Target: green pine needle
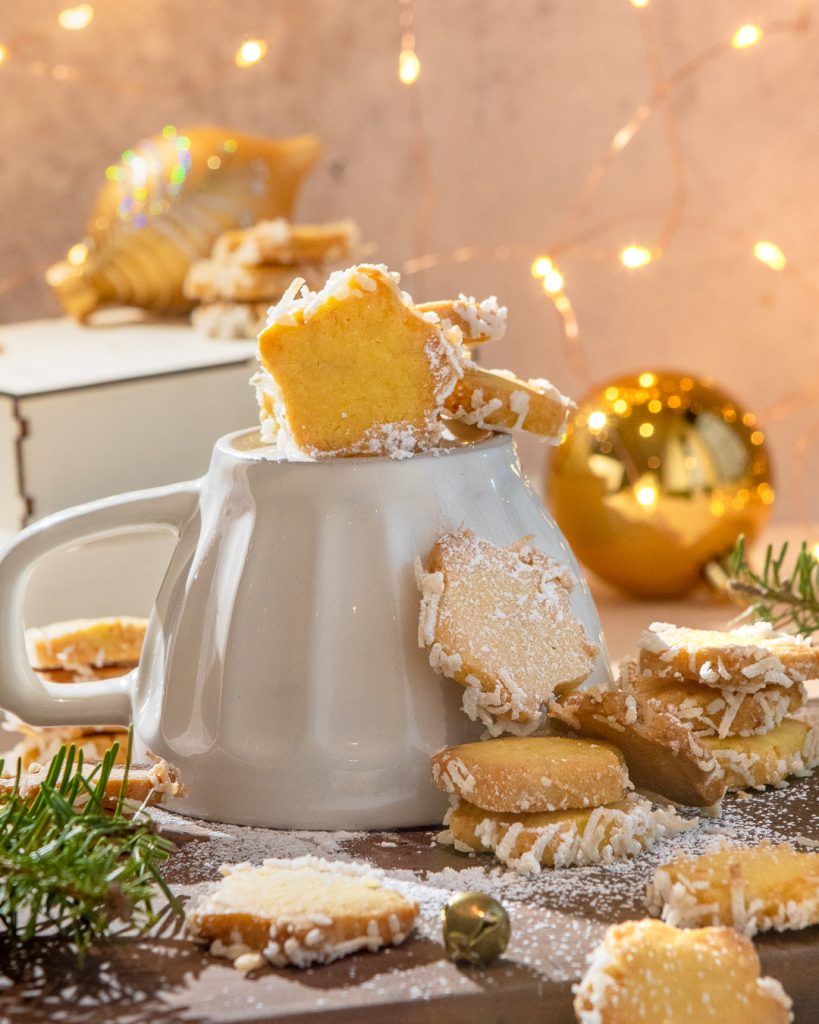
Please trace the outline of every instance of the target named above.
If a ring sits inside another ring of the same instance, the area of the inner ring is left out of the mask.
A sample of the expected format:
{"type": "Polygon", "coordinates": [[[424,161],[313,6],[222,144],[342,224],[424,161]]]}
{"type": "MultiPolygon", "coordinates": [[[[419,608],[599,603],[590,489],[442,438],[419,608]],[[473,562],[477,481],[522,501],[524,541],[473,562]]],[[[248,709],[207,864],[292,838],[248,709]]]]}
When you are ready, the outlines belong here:
{"type": "Polygon", "coordinates": [[[757,574],[747,562],[744,536],[740,536],[730,558],[729,569],[729,592],[737,601],[748,606],[746,614],[771,623],[775,627],[789,629],[798,634],[809,636],[819,629],[819,561],[806,542],[802,542],[794,563],[789,569],[784,568],[789,544],[784,544],[775,556],[772,544],[768,546],[762,572],[757,574]]]}
{"type": "Polygon", "coordinates": [[[0,795],[0,922],[13,942],[25,942],[37,936],[56,933],[73,944],[81,958],[91,941],[131,929],[145,930],[159,918],[154,906],[158,887],[176,913],[180,906],[160,875],[158,866],[170,856],[174,844],[157,833],[143,806],[127,817],[125,798],[131,754],[131,736],[129,732],[126,767],[114,812],[105,811],[106,789],[119,745],[115,743],[91,772],[83,768],[83,757],[73,746],[61,748],[52,761],[37,796],[30,802],[19,796],[20,762],[17,768],[17,784],[11,793],[0,795]]]}

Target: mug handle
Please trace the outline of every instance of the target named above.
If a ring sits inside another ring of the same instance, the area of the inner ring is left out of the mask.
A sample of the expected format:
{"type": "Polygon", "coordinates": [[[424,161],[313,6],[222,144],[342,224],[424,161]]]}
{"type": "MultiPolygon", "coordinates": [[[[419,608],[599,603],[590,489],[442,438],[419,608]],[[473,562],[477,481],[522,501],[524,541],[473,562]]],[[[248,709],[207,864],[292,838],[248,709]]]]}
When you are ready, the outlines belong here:
{"type": "Polygon", "coordinates": [[[47,554],[71,546],[80,539],[165,525],[178,534],[196,509],[201,482],[197,480],[133,492],[103,499],[65,510],[41,519],[20,533],[0,555],[0,707],[8,709],[30,725],[104,724],[127,725],[131,719],[131,702],[136,670],[119,677],[95,682],[64,684],[47,682],[39,678],[30,667],[24,637],[23,602],[28,582],[35,565],[47,554]]]}

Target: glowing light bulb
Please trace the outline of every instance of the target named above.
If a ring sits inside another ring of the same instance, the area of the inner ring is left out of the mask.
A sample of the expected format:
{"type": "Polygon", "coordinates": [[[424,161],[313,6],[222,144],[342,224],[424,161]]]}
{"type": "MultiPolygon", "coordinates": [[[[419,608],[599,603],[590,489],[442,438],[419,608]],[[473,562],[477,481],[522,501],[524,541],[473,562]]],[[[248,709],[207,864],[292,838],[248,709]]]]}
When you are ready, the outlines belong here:
{"type": "Polygon", "coordinates": [[[783,270],[787,265],[787,260],[781,248],[774,243],[767,241],[759,241],[754,245],[753,250],[754,256],[761,262],[773,270],[783,270]]]}
{"type": "Polygon", "coordinates": [[[82,265],[86,260],[88,256],[88,249],[86,245],[82,243],[77,243],[68,250],[67,256],[67,260],[71,265],[76,266],[82,265]]]}
{"type": "Polygon", "coordinates": [[[639,428],[639,433],[641,437],[646,438],[650,437],[654,434],[655,430],[654,425],[648,422],[643,422],[639,428]]]}
{"type": "Polygon", "coordinates": [[[544,275],[543,282],[543,287],[546,292],[553,295],[562,291],[564,284],[564,278],[560,272],[553,268],[544,275]]]}
{"type": "Polygon", "coordinates": [[[637,8],[643,8],[647,7],[650,0],[630,0],[633,6],[637,8]]]}
{"type": "Polygon", "coordinates": [[[653,255],[650,249],[645,246],[639,245],[630,245],[623,248],[620,252],[619,257],[622,265],[633,270],[644,266],[652,261],[653,255]]]}
{"type": "Polygon", "coordinates": [[[652,484],[644,484],[635,488],[635,496],[637,503],[644,507],[649,507],[656,503],[658,495],[657,487],[652,484]]]}
{"type": "Polygon", "coordinates": [[[535,260],[531,267],[532,276],[536,278],[545,278],[548,273],[553,270],[553,265],[551,260],[547,257],[543,256],[535,260]]]}
{"type": "Polygon", "coordinates": [[[763,35],[763,31],[759,26],[751,24],[745,24],[736,30],[731,41],[732,46],[736,49],[746,48],[754,45],[760,41],[763,35]]]}
{"type": "Polygon", "coordinates": [[[401,50],[399,57],[399,78],[402,83],[406,85],[411,85],[415,83],[419,77],[421,67],[419,57],[413,48],[405,48],[401,50]]]}
{"type": "Polygon", "coordinates": [[[238,68],[248,68],[258,63],[265,55],[267,51],[267,44],[264,40],[258,39],[253,40],[247,40],[241,44],[235,55],[235,63],[238,68]]]}
{"type": "Polygon", "coordinates": [[[82,4],[77,6],[65,9],[60,12],[58,16],[58,23],[63,29],[71,31],[78,31],[87,27],[93,19],[94,13],[93,7],[89,4],[82,4]]]}
{"type": "Polygon", "coordinates": [[[6,61],[8,57],[8,50],[6,46],[0,43],[0,65],[6,61]]]}
{"type": "Polygon", "coordinates": [[[588,425],[590,430],[595,431],[603,430],[607,423],[607,416],[602,410],[595,410],[588,416],[588,425]]]}
{"type": "Polygon", "coordinates": [[[638,378],[640,386],[644,388],[648,388],[656,384],[657,380],[656,375],[652,373],[643,373],[638,378]]]}

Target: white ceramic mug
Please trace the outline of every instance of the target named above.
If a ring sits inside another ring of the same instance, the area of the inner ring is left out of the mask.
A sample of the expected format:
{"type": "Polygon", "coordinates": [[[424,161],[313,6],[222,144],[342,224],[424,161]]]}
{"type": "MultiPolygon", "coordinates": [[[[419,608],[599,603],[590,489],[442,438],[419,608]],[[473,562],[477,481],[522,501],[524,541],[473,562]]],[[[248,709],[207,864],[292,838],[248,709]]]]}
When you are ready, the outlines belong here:
{"type": "Polygon", "coordinates": [[[589,683],[609,678],[608,663],[595,606],[566,541],[522,474],[512,440],[503,434],[398,461],[376,457],[344,458],[308,463],[273,460],[251,429],[218,440],[207,475],[200,480],[109,498],[50,516],[19,534],[0,559],[0,704],[32,724],[134,724],[138,753],[149,749],[176,764],[190,793],[174,810],[217,821],[308,829],[364,829],[427,825],[441,821],[445,800],[429,781],[429,755],[445,745],[477,738],[481,730],[460,711],[461,687],[435,674],[416,642],[420,600],[413,577],[413,559],[426,555],[441,533],[465,526],[501,545],[533,533],[537,547],[572,567],[580,579],[571,606],[601,653],[589,683]],[[43,682],[29,669],[24,642],[22,608],[26,581],[35,563],[47,553],[93,535],[160,525],[177,532],[179,539],[153,610],[139,667],[122,678],[68,685],[43,682]]]}

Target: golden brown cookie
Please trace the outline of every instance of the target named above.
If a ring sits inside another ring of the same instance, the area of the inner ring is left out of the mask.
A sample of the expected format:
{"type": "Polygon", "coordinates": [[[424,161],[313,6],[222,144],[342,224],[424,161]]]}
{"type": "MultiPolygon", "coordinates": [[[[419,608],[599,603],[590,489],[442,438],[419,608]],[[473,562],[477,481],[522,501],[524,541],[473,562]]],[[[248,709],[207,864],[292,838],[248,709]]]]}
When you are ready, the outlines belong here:
{"type": "Polygon", "coordinates": [[[802,929],[819,923],[819,854],[796,851],[789,843],[777,845],[765,841],[749,849],[727,846],[698,856],[682,856],[657,868],[647,891],[648,910],[674,926],[729,925],[749,938],[761,931],[802,929]]]}
{"type": "Polygon", "coordinates": [[[521,380],[504,370],[486,370],[467,360],[463,373],[446,403],[448,410],[457,419],[482,429],[505,432],[525,430],[558,444],[565,431],[573,403],[544,379],[521,380]]]}
{"type": "Polygon", "coordinates": [[[415,309],[420,313],[433,313],[440,319],[442,327],[457,326],[461,332],[466,345],[481,344],[502,339],[505,333],[506,327],[507,308],[499,305],[495,296],[480,300],[461,294],[458,300],[441,300],[415,304],[415,309]]]}
{"type": "Polygon", "coordinates": [[[702,736],[699,742],[714,755],[723,773],[723,779],[727,789],[758,788],[779,784],[789,777],[808,775],[819,762],[819,726],[801,718],[787,717],[775,728],[765,735],[719,738],[702,736]]]}
{"type": "MultiPolygon", "coordinates": [[[[159,758],[153,765],[130,764],[125,789],[125,799],[135,803],[157,804],[167,796],[183,798],[187,792],[174,767],[159,758]]],[[[25,801],[33,801],[40,791],[41,785],[48,775],[49,765],[31,765],[31,770],[21,775],[17,792],[25,801]]],[[[124,765],[118,764],[111,771],[106,783],[103,807],[114,808],[121,796],[125,769],[124,765]]],[[[0,778],[0,797],[13,793],[17,782],[16,777],[0,778]]],[[[95,763],[85,762],[83,773],[93,788],[96,769],[95,763]]]]}
{"type": "Polygon", "coordinates": [[[383,946],[401,944],[412,929],[419,907],[381,882],[382,873],[364,864],[330,862],[306,855],[292,860],[268,859],[259,867],[248,863],[221,866],[222,880],[207,893],[193,900],[185,916],[188,929],[196,937],[210,942],[212,954],[229,957],[242,970],[259,968],[266,961],[280,968],[290,964],[300,967],[329,962],[362,949],[375,950],[383,946]]]}
{"type": "Polygon", "coordinates": [[[432,668],[464,686],[463,709],[472,720],[483,722],[494,736],[501,732],[531,732],[540,723],[542,708],[557,689],[578,685],[593,670],[597,650],[574,615],[568,602],[575,580],[569,569],[533,548],[502,548],[466,529],[443,535],[430,552],[425,573],[418,563],[415,577],[422,595],[418,645],[427,648],[432,668]]]}
{"type": "Polygon", "coordinates": [[[26,642],[29,661],[34,669],[55,670],[92,671],[107,666],[131,666],[139,660],[147,623],[145,619],[124,616],[61,622],[38,628],[31,628],[26,631],[26,642]]]}
{"type": "Polygon", "coordinates": [[[443,429],[443,404],[461,371],[457,353],[438,324],[417,313],[398,287],[397,277],[381,266],[361,265],[333,274],[319,293],[292,290],[270,311],[268,325],[258,341],[262,374],[255,379],[259,393],[266,398],[262,414],[271,415],[276,427],[268,437],[290,458],[314,458],[350,454],[388,455],[399,460],[436,445],[443,429]]]}
{"type": "Polygon", "coordinates": [[[640,672],[660,677],[686,679],[719,688],[725,687],[754,691],[774,683],[786,687],[819,676],[819,647],[813,646],[811,640],[775,631],[769,623],[759,622],[727,632],[690,629],[656,621],[640,635],[638,665],[640,672]]]}
{"type": "Polygon", "coordinates": [[[3,727],[9,731],[22,733],[22,737],[15,746],[0,755],[5,759],[1,775],[8,776],[15,775],[18,759],[25,771],[33,764],[48,764],[62,746],[73,745],[88,760],[99,760],[116,741],[119,745],[115,763],[124,764],[126,755],[127,732],[119,727],[87,727],[55,726],[35,727],[23,722],[7,712],[3,727]]]}
{"type": "Polygon", "coordinates": [[[190,269],[184,283],[184,292],[187,298],[207,303],[226,301],[253,303],[271,302],[277,300],[283,295],[294,280],[304,281],[311,287],[319,287],[325,276],[322,270],[305,263],[288,266],[247,267],[237,264],[206,259],[195,262],[190,269]]]}
{"type": "Polygon", "coordinates": [[[662,702],[622,690],[593,689],[570,695],[549,705],[550,715],[580,734],[607,740],[617,746],[625,757],[630,777],[635,786],[684,805],[705,807],[718,804],[727,789],[722,770],[713,751],[707,748],[703,737],[698,737],[662,702]]]}
{"type": "Polygon", "coordinates": [[[225,302],[216,302],[201,305],[194,309],[191,315],[192,325],[200,332],[210,337],[228,339],[255,339],[266,325],[267,311],[272,301],[278,300],[281,296],[277,295],[264,302],[255,303],[225,302]]]}
{"type": "Polygon", "coordinates": [[[572,867],[604,863],[637,855],[665,836],[684,831],[696,825],[696,819],[687,822],[671,808],[654,808],[648,800],[632,796],[608,806],[540,813],[502,813],[483,810],[457,797],[444,820],[446,830],[439,838],[439,842],[452,845],[464,852],[492,852],[497,859],[509,867],[524,874],[538,873],[544,867],[572,867]]]}
{"type": "Polygon", "coordinates": [[[248,266],[283,265],[332,262],[349,258],[360,242],[360,232],[356,224],[349,219],[314,225],[290,223],[282,217],[272,220],[262,221],[249,228],[228,231],[219,237],[214,245],[211,255],[214,260],[248,266]]]}
{"type": "Polygon", "coordinates": [[[589,967],[576,989],[574,1006],[579,1024],[765,1024],[788,1024],[792,1020],[791,1001],[776,979],[760,976],[760,961],[751,942],[729,928],[677,929],[658,921],[647,919],[611,926],[590,959],[589,967]]]}
{"type": "Polygon", "coordinates": [[[479,808],[499,812],[544,812],[591,807],[623,801],[630,784],[622,755],[610,744],[583,739],[546,736],[540,737],[505,737],[446,748],[431,758],[432,781],[442,791],[459,796],[479,808]]]}
{"type": "Polygon", "coordinates": [[[748,736],[766,733],[779,724],[785,716],[799,710],[805,704],[807,696],[804,684],[798,683],[785,687],[774,683],[755,691],[711,687],[704,684],[639,674],[634,663],[633,670],[625,666],[621,683],[640,696],[659,700],[683,721],[689,723],[696,734],[724,737],[733,735],[748,736]]]}

